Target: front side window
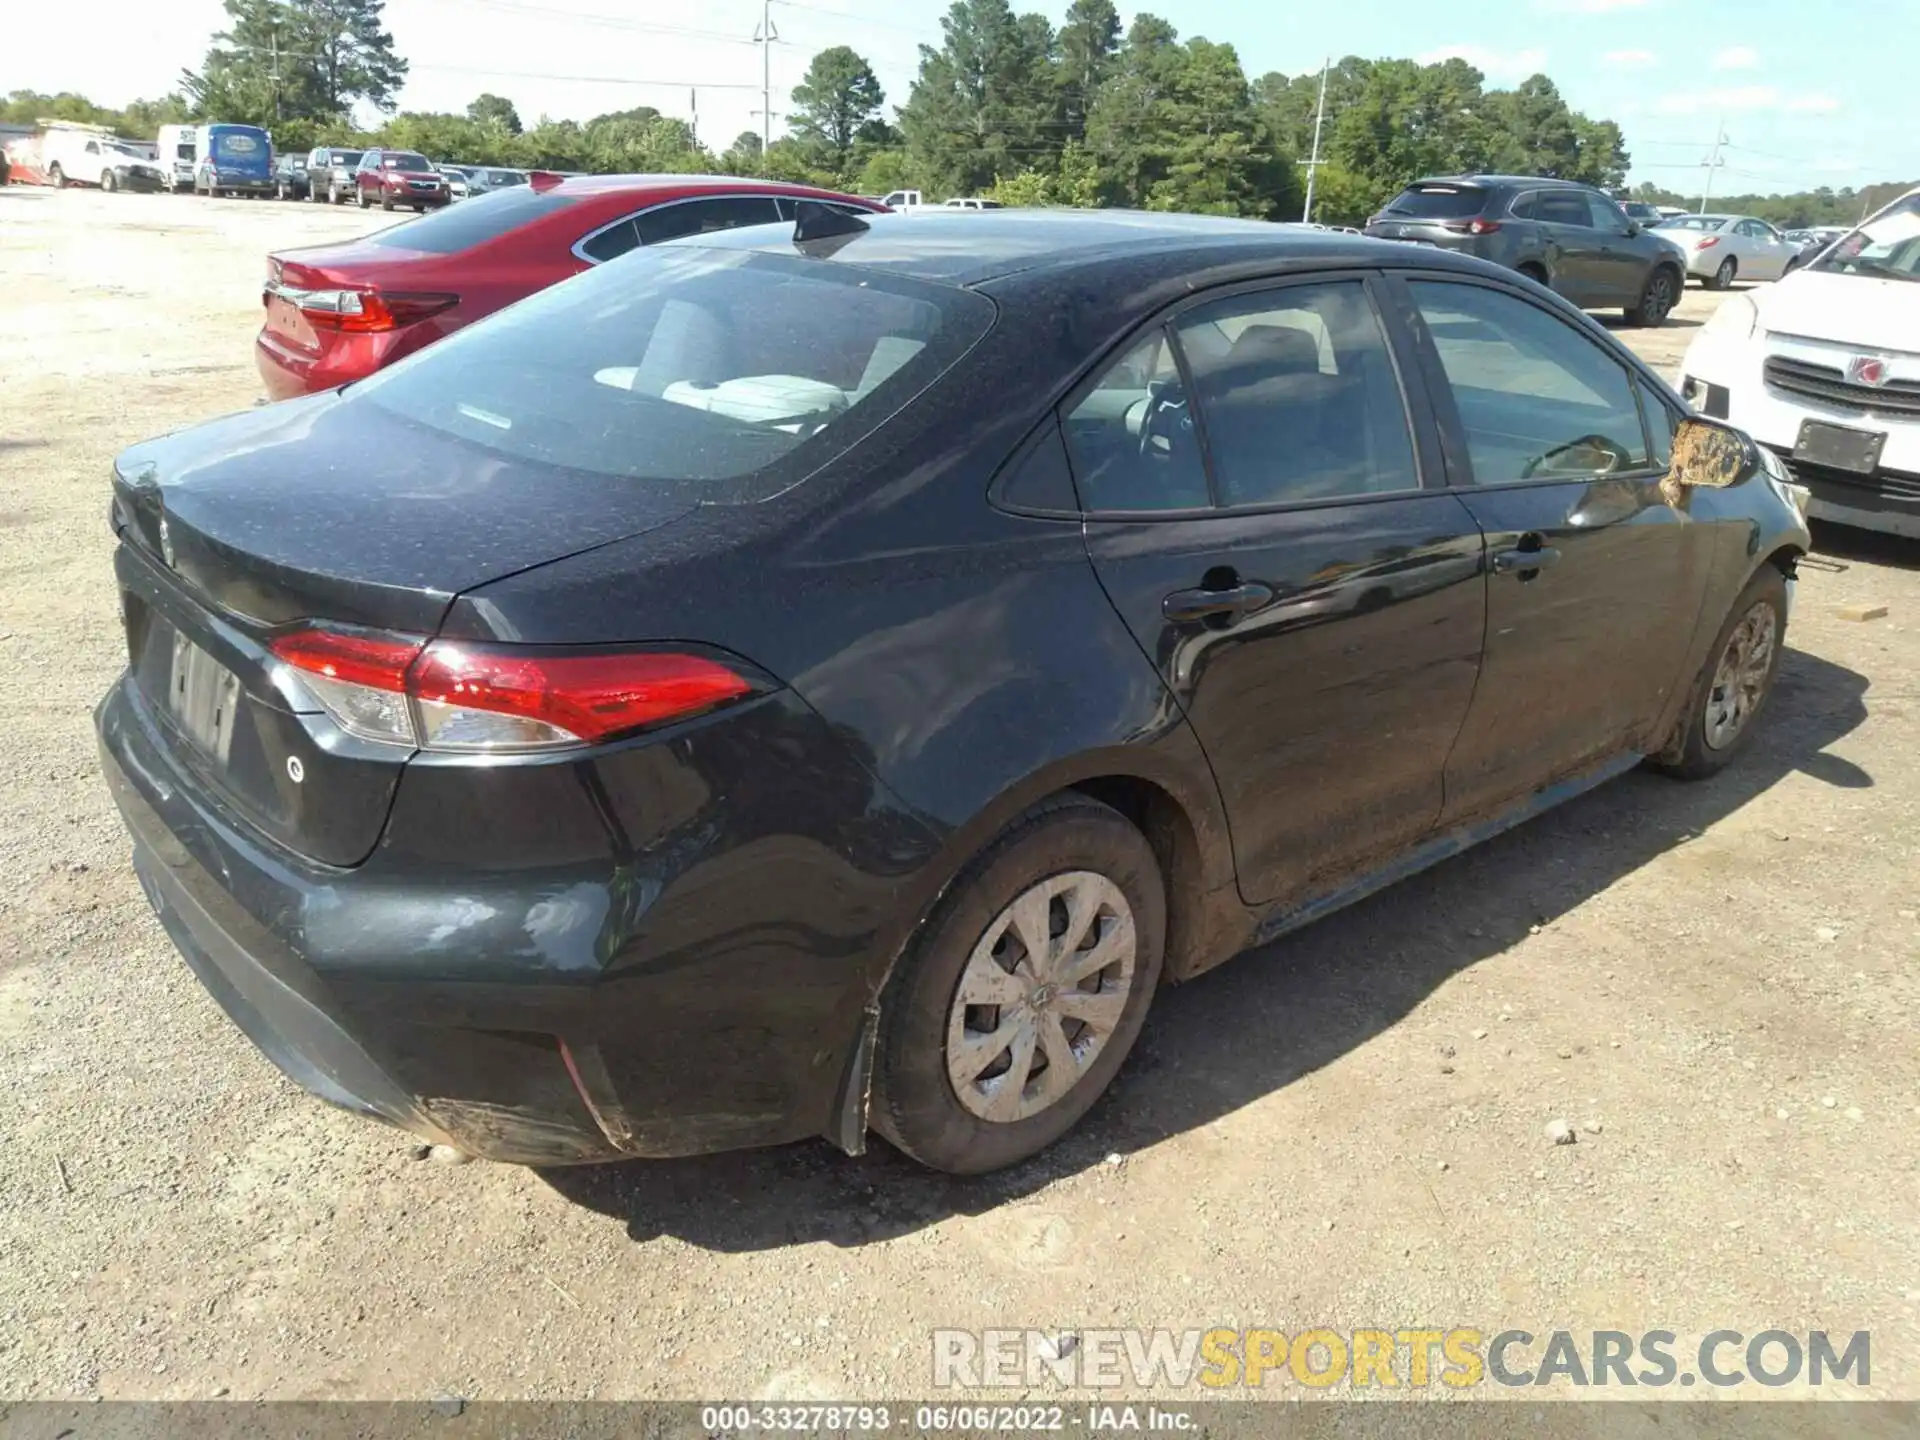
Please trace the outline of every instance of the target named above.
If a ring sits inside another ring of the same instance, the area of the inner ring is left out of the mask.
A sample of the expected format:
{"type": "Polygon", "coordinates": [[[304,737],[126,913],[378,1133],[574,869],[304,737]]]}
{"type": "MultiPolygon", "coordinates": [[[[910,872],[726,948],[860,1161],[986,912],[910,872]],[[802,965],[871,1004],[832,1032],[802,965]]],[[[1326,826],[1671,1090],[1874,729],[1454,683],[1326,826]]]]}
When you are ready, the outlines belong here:
{"type": "Polygon", "coordinates": [[[1482,485],[1583,478],[1645,469],[1650,462],[1628,369],[1591,339],[1540,308],[1504,292],[1460,283],[1417,281],[1410,286],[1439,357],[1464,428],[1475,482],[1482,485]]]}
{"type": "Polygon", "coordinates": [[[1591,195],[1586,197],[1591,216],[1591,222],[1594,228],[1613,233],[1623,233],[1630,227],[1626,215],[1612,202],[1601,196],[1591,195]]]}
{"type": "Polygon", "coordinates": [[[1222,505],[1259,506],[1407,491],[1420,488],[1405,406],[1384,332],[1362,282],[1353,280],[1240,295],[1182,313],[1176,328],[1189,370],[1222,505]]]}
{"type": "Polygon", "coordinates": [[[842,454],[958,359],[991,326],[994,305],[972,292],[781,255],[687,245],[640,248],[617,264],[597,267],[463,330],[354,386],[348,396],[487,452],[687,491],[689,499],[724,501],[774,494],[842,454]]]}
{"type": "Polygon", "coordinates": [[[1095,382],[1093,388],[1065,414],[1065,427],[1082,506],[1091,511],[1164,511],[1207,507],[1211,499],[1197,436],[1168,332],[1158,326],[1115,360],[1095,382]]]}

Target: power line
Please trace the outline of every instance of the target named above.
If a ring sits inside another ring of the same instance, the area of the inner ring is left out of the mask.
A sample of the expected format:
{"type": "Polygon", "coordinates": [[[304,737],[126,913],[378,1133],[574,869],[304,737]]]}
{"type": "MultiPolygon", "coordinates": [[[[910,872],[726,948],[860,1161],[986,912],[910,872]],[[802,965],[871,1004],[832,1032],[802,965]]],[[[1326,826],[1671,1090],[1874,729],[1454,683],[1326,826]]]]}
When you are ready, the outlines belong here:
{"type": "Polygon", "coordinates": [[[753,43],[736,34],[642,21],[629,17],[576,11],[534,3],[529,0],[464,0],[468,3],[506,12],[539,15],[643,33],[671,35],[717,43],[744,45],[753,43]]]}

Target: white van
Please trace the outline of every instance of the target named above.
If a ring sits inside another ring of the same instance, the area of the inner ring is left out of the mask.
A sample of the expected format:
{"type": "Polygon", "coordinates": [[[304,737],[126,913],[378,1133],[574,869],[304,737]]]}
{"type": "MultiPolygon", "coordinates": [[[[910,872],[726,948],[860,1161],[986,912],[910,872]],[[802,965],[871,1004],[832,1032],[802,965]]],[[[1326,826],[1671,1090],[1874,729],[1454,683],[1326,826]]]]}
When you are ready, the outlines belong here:
{"type": "Polygon", "coordinates": [[[160,126],[156,143],[159,154],[159,163],[169,178],[170,188],[177,192],[191,188],[198,159],[198,128],[189,124],[169,124],[160,126]]]}
{"type": "Polygon", "coordinates": [[[160,166],[118,139],[108,127],[74,122],[47,122],[38,140],[39,162],[49,184],[59,187],[76,183],[97,186],[106,189],[132,188],[153,190],[163,188],[164,176],[160,166]]]}

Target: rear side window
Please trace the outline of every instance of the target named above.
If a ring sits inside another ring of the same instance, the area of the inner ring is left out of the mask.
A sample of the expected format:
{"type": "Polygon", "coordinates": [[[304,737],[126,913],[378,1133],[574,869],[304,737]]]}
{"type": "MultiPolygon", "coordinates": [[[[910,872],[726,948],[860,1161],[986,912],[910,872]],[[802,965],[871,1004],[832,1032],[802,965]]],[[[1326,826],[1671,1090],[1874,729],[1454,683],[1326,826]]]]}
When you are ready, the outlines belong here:
{"type": "Polygon", "coordinates": [[[967,291],[794,256],[688,246],[641,247],[616,265],[600,266],[464,330],[357,385],[349,395],[489,452],[636,481],[688,488],[691,497],[724,501],[772,494],[840,455],[942,372],[986,332],[994,313],[991,301],[967,291]]]}
{"type": "Polygon", "coordinates": [[[752,225],[775,223],[780,218],[771,196],[718,196],[667,204],[642,213],[634,220],[640,244],[650,245],[691,235],[752,225]]]}
{"type": "Polygon", "coordinates": [[[495,239],[507,232],[576,203],[572,198],[556,191],[538,192],[529,187],[517,186],[482,194],[368,236],[367,242],[391,248],[441,254],[457,253],[495,239]]]}
{"type": "Polygon", "coordinates": [[[1176,327],[1188,363],[1222,505],[1253,506],[1414,490],[1419,487],[1406,411],[1384,334],[1360,281],[1293,286],[1229,299],[1185,312],[1176,327]]]}
{"type": "Polygon", "coordinates": [[[1589,477],[1642,470],[1648,465],[1646,441],[1628,370],[1592,340],[1540,308],[1507,293],[1466,284],[1420,281],[1410,285],[1446,375],[1465,433],[1476,483],[1485,485],[1589,477]]]}
{"type": "Polygon", "coordinates": [[[1148,512],[1209,507],[1212,498],[1183,383],[1167,330],[1156,327],[1109,366],[1090,391],[1065,414],[1065,427],[1082,506],[1087,510],[1148,512]]]}
{"type": "Polygon", "coordinates": [[[586,239],[580,246],[581,253],[597,263],[604,262],[635,248],[641,243],[632,217],[627,217],[603,229],[586,239]]]}
{"type": "Polygon", "coordinates": [[[1469,217],[1480,214],[1486,203],[1485,189],[1474,186],[1416,185],[1408,187],[1387,206],[1386,213],[1400,217],[1418,219],[1443,219],[1469,217]]]}
{"type": "Polygon", "coordinates": [[[1593,216],[1582,193],[1573,191],[1547,191],[1538,193],[1533,217],[1543,222],[1569,225],[1584,228],[1593,228],[1593,216]]]}

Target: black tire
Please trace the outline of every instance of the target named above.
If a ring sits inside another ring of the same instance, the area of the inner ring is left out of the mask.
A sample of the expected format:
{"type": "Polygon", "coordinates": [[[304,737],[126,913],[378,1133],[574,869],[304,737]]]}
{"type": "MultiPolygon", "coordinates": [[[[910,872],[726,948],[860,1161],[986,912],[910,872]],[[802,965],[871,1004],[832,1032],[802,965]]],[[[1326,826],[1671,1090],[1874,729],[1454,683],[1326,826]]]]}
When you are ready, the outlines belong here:
{"type": "Polygon", "coordinates": [[[53,188],[65,188],[67,183],[62,166],[56,161],[51,164],[47,173],[53,188]]]}
{"type": "Polygon", "coordinates": [[[1680,722],[1667,746],[1650,760],[1653,767],[1678,779],[1704,780],[1729,765],[1749,744],[1774,687],[1786,638],[1787,600],[1785,576],[1771,563],[1764,565],[1735,600],[1692,687],[1680,722]],[[1721,664],[1747,617],[1763,606],[1772,612],[1771,650],[1759,688],[1736,732],[1717,746],[1709,742],[1709,715],[1724,692],[1714,684],[1721,664]]]}
{"type": "Polygon", "coordinates": [[[1628,323],[1637,327],[1656,328],[1664,324],[1683,288],[1683,281],[1677,272],[1667,265],[1656,266],[1649,275],[1638,304],[1625,310],[1624,315],[1628,323]]]}
{"type": "MultiPolygon", "coordinates": [[[[391,213],[394,208],[393,200],[391,194],[383,190],[380,201],[381,210],[391,213]]],[[[363,204],[364,202],[364,191],[363,193],[363,204]]]]}
{"type": "Polygon", "coordinates": [[[1721,263],[1713,275],[1707,282],[1706,288],[1719,291],[1724,291],[1730,288],[1737,273],[1737,260],[1729,255],[1721,263]]]}
{"type": "Polygon", "coordinates": [[[100,188],[105,192],[112,193],[118,189],[118,180],[114,171],[110,168],[101,170],[100,188]]]}
{"type": "Polygon", "coordinates": [[[370,207],[371,203],[364,189],[356,188],[355,197],[356,203],[358,207],[364,210],[370,207]]]}
{"type": "Polygon", "coordinates": [[[1160,869],[1146,838],[1117,811],[1083,796],[1068,794],[1045,801],[1016,821],[966,867],[901,960],[885,988],[873,1081],[872,1125],[896,1147],[931,1168],[958,1174],[984,1173],[1019,1162],[1050,1146],[1078,1122],[1107,1088],[1132,1049],[1159,981],[1164,953],[1166,901],[1160,869]],[[1132,912],[1135,937],[1133,974],[1114,1029],[1069,1090],[1037,1113],[1004,1122],[984,1118],[962,1104],[947,1071],[947,1034],[958,987],[979,940],[1015,899],[1048,878],[1077,871],[1092,871],[1115,886],[1132,912]]]}

